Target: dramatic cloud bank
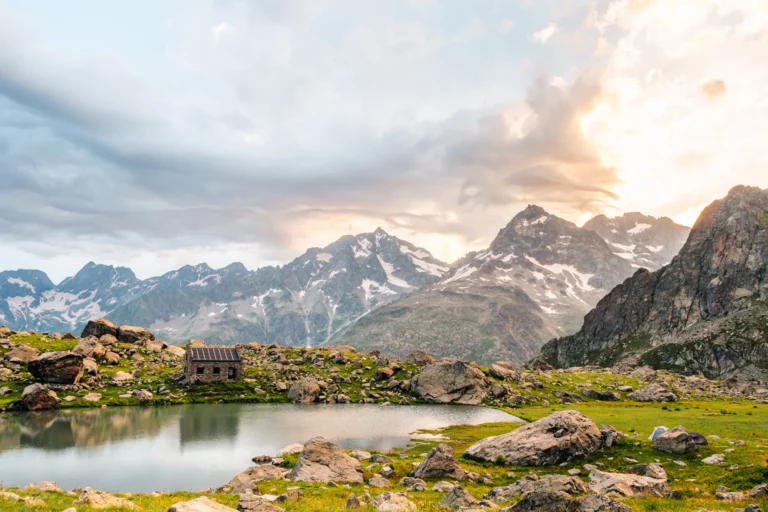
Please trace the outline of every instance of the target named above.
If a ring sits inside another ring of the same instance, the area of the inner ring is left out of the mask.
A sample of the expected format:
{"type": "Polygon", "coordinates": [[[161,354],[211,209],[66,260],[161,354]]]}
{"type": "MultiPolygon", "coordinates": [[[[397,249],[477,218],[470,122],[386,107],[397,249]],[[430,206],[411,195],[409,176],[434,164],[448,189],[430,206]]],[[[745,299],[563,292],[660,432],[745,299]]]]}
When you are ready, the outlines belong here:
{"type": "Polygon", "coordinates": [[[740,182],[768,187],[768,163],[761,142],[768,130],[768,69],[761,63],[768,50],[768,16],[756,0],[576,2],[435,2],[265,1],[136,2],[129,7],[103,2],[83,2],[82,11],[41,2],[0,1],[0,174],[3,202],[0,212],[0,268],[40,267],[59,280],[90,260],[132,266],[142,278],[188,263],[207,261],[214,266],[240,260],[249,267],[285,262],[310,245],[324,245],[344,234],[383,228],[426,247],[448,261],[487,243],[515,212],[531,202],[578,222],[594,214],[639,210],[691,222],[702,206],[740,182]]]}

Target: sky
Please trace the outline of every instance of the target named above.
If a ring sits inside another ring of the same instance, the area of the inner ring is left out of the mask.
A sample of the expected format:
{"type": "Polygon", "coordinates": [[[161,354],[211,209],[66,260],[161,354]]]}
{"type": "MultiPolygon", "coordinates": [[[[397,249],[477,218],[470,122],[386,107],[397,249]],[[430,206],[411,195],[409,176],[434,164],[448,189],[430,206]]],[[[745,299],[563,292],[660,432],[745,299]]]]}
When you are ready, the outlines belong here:
{"type": "Polygon", "coordinates": [[[238,260],[250,268],[286,263],[312,246],[324,246],[342,235],[384,229],[449,261],[488,244],[515,213],[532,203],[579,224],[594,215],[638,211],[692,225],[702,208],[737,184],[768,187],[768,65],[768,11],[763,0],[506,0],[393,0],[381,3],[350,0],[144,0],[106,2],[99,0],[0,0],[0,269],[39,268],[57,282],[91,261],[131,267],[141,279],[201,261],[217,268],[238,260]]]}

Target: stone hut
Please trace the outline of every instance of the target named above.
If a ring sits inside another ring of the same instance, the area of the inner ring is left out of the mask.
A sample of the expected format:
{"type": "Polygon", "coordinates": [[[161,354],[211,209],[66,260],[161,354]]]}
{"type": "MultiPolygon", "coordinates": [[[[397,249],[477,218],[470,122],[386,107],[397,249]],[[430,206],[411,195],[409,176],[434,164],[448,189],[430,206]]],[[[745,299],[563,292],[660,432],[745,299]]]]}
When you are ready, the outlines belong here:
{"type": "Polygon", "coordinates": [[[243,376],[243,364],[239,349],[232,347],[203,347],[199,348],[186,348],[184,370],[188,383],[193,384],[199,382],[205,383],[232,380],[241,380],[243,376]]]}

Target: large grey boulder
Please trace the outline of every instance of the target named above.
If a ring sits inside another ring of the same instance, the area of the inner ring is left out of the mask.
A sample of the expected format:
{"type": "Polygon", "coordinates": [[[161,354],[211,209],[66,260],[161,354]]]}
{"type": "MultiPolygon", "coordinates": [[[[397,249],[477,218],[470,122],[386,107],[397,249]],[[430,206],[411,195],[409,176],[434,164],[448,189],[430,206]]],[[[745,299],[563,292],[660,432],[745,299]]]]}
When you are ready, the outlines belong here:
{"type": "Polygon", "coordinates": [[[288,399],[295,403],[312,403],[320,393],[321,389],[317,381],[312,377],[306,377],[293,384],[288,393],[288,399]]]}
{"type": "Polygon", "coordinates": [[[240,494],[244,493],[248,489],[254,490],[256,483],[263,481],[276,480],[282,480],[287,472],[286,470],[271,464],[264,464],[251,467],[240,473],[227,483],[225,487],[231,489],[231,491],[240,494]]]}
{"type": "Polygon", "coordinates": [[[139,344],[145,344],[149,341],[155,341],[155,336],[148,329],[141,327],[125,325],[121,325],[117,331],[117,338],[120,343],[139,344]]]}
{"type": "Polygon", "coordinates": [[[51,390],[47,387],[39,383],[35,383],[26,387],[23,391],[21,401],[21,406],[23,410],[30,411],[35,411],[57,409],[60,407],[60,401],[55,392],[51,390]]]}
{"type": "Polygon", "coordinates": [[[544,466],[560,464],[574,458],[587,456],[598,450],[602,445],[602,435],[597,425],[578,411],[568,410],[558,412],[505,434],[484,439],[469,447],[464,455],[468,458],[484,462],[494,462],[501,458],[508,464],[527,466],[544,466]]]}
{"type": "Polygon", "coordinates": [[[74,384],[78,383],[83,374],[84,369],[83,356],[69,351],[62,351],[58,352],[48,352],[39,356],[28,363],[28,370],[36,380],[46,383],[57,384],[74,384]]]}
{"type": "Polygon", "coordinates": [[[494,488],[483,497],[485,498],[500,503],[525,494],[536,491],[545,491],[555,493],[564,492],[571,495],[577,495],[589,492],[589,488],[586,483],[579,478],[574,476],[564,475],[545,475],[539,476],[532,473],[521,478],[516,482],[507,486],[494,488]]]}
{"type": "Polygon", "coordinates": [[[626,497],[641,496],[665,496],[670,490],[666,479],[658,479],[635,474],[615,473],[603,472],[594,468],[589,475],[590,485],[597,493],[615,495],[626,497]]]}
{"type": "Polygon", "coordinates": [[[684,427],[679,426],[666,431],[655,439],[654,444],[655,449],[665,452],[675,454],[681,454],[690,453],[696,450],[697,446],[684,427]]]}
{"type": "Polygon", "coordinates": [[[318,436],[311,439],[305,444],[297,463],[286,478],[293,481],[316,482],[338,482],[363,483],[363,471],[359,461],[343,452],[338,446],[318,436]]]}
{"type": "Polygon", "coordinates": [[[420,464],[416,468],[412,475],[417,478],[450,478],[461,481],[467,479],[467,472],[458,464],[453,450],[449,445],[441,444],[431,450],[420,464]]]}
{"type": "Polygon", "coordinates": [[[110,335],[117,338],[117,327],[113,322],[104,318],[100,318],[95,320],[90,320],[82,331],[81,338],[92,336],[99,338],[104,335],[110,335]]]}
{"type": "Polygon", "coordinates": [[[676,395],[664,386],[658,383],[654,383],[645,387],[644,387],[629,394],[628,398],[635,401],[644,402],[675,402],[677,399],[676,395]]]}
{"type": "Polygon", "coordinates": [[[13,363],[27,363],[39,356],[40,353],[38,349],[24,345],[18,345],[5,354],[5,359],[13,363]]]}
{"type": "Polygon", "coordinates": [[[96,337],[87,337],[81,339],[79,343],[72,349],[73,353],[81,355],[86,358],[100,359],[105,357],[107,350],[96,337]]]}
{"type": "Polygon", "coordinates": [[[481,403],[488,393],[485,377],[481,370],[462,361],[456,360],[444,360],[427,366],[412,379],[411,390],[417,396],[427,401],[443,403],[453,403],[477,405],[481,403]]]}
{"type": "Polygon", "coordinates": [[[236,510],[221,504],[207,497],[204,496],[188,501],[179,502],[171,506],[168,510],[168,512],[237,512],[236,510]]]}

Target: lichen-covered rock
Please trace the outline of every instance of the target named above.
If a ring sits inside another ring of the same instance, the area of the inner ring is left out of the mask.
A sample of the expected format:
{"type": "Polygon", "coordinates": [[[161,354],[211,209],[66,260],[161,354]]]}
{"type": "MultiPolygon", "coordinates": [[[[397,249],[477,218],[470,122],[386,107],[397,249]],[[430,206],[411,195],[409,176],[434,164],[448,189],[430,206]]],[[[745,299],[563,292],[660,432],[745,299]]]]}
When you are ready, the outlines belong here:
{"type": "Polygon", "coordinates": [[[104,335],[110,335],[117,338],[117,327],[113,322],[104,318],[100,318],[95,320],[90,320],[86,325],[81,334],[81,338],[92,336],[96,337],[97,339],[104,335]]]}
{"type": "Polygon", "coordinates": [[[155,336],[147,329],[142,327],[122,325],[118,328],[117,335],[118,341],[122,343],[137,344],[144,344],[149,341],[155,341],[155,336]]]}
{"type": "Polygon", "coordinates": [[[21,401],[22,409],[28,411],[35,411],[57,409],[60,407],[60,401],[55,392],[51,390],[47,387],[39,383],[35,383],[26,387],[23,391],[21,401]]]}
{"type": "Polygon", "coordinates": [[[363,483],[363,471],[359,461],[343,452],[339,447],[321,437],[314,437],[305,444],[297,463],[286,478],[293,481],[316,482],[338,482],[363,483]]]}
{"type": "Polygon", "coordinates": [[[57,384],[74,384],[78,383],[83,374],[84,369],[83,356],[69,351],[62,351],[58,352],[48,352],[39,356],[28,363],[28,370],[36,380],[46,383],[57,384]]]}
{"type": "Polygon", "coordinates": [[[679,426],[666,431],[657,437],[654,442],[655,449],[665,452],[675,454],[681,454],[690,453],[696,450],[697,446],[688,434],[684,427],[679,426]]]}
{"type": "Polygon", "coordinates": [[[453,403],[477,405],[481,403],[488,393],[484,374],[481,370],[465,362],[457,360],[447,360],[438,362],[427,366],[411,380],[411,390],[417,396],[428,401],[443,403],[453,403]]]}
{"type": "Polygon", "coordinates": [[[676,395],[663,385],[658,383],[654,383],[650,385],[635,391],[629,394],[628,398],[635,401],[644,402],[675,402],[677,399],[676,395]]]}
{"type": "Polygon", "coordinates": [[[527,424],[509,433],[484,439],[471,446],[464,454],[467,458],[487,462],[494,462],[501,458],[509,464],[527,466],[539,466],[556,465],[574,458],[587,456],[598,450],[603,444],[602,435],[596,424],[578,411],[569,410],[558,412],[532,423],[527,424]]]}
{"type": "Polygon", "coordinates": [[[458,464],[453,450],[449,445],[441,444],[431,450],[420,464],[416,468],[413,473],[413,476],[419,478],[449,478],[461,481],[467,479],[467,472],[458,464]]]}

